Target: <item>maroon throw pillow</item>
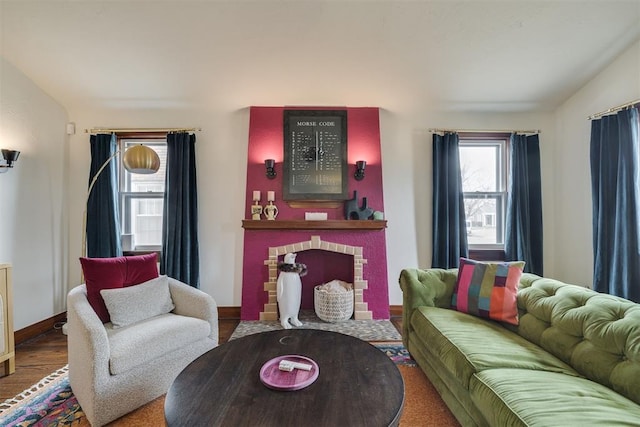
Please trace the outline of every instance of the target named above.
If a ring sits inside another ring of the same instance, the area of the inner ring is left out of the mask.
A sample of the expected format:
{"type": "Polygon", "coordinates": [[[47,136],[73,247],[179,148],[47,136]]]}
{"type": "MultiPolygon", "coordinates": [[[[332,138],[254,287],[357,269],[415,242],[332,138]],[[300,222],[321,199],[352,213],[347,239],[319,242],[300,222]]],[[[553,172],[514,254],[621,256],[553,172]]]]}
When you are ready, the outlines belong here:
{"type": "Polygon", "coordinates": [[[157,262],[157,253],[154,252],[149,254],[124,257],[126,258],[126,275],[124,281],[124,287],[126,287],[143,283],[155,278],[159,277],[157,262]]]}
{"type": "Polygon", "coordinates": [[[80,260],[86,283],[88,301],[102,322],[105,323],[110,321],[109,313],[100,294],[100,290],[105,289],[123,288],[125,282],[127,269],[125,257],[105,258],[91,258],[81,257],[80,260]]]}
{"type": "Polygon", "coordinates": [[[110,316],[100,292],[103,289],[116,289],[144,283],[159,276],[157,265],[157,253],[133,256],[106,258],[91,258],[81,257],[80,260],[85,278],[88,301],[102,322],[106,323],[110,321],[110,316]]]}

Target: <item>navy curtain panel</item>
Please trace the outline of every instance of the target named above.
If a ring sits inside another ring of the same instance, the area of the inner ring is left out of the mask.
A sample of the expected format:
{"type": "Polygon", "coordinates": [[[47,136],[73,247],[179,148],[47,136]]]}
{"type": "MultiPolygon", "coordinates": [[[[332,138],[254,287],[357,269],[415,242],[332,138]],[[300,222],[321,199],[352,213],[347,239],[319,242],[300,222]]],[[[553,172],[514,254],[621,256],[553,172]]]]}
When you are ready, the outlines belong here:
{"type": "Polygon", "coordinates": [[[539,135],[533,135],[528,136],[512,134],[510,140],[510,164],[508,196],[506,214],[505,237],[505,260],[510,261],[525,261],[524,271],[543,276],[543,231],[539,135]]]}
{"type": "Polygon", "coordinates": [[[640,236],[639,227],[640,221],[638,159],[639,152],[638,117],[638,110],[633,108],[592,121],[590,154],[591,166],[593,213],[594,282],[593,287],[597,291],[619,296],[640,303],[640,236]]]}
{"type": "Polygon", "coordinates": [[[197,193],[195,147],[196,138],[194,134],[184,133],[169,133],[167,137],[167,151],[162,242],[161,273],[167,275],[197,288],[199,287],[199,257],[198,234],[197,193]]]}
{"type": "Polygon", "coordinates": [[[459,156],[459,138],[457,133],[447,133],[443,135],[433,134],[433,213],[432,226],[433,230],[432,255],[431,267],[436,268],[453,268],[458,267],[460,257],[468,257],[468,248],[461,174],[459,156]]]}
{"type": "MultiPolygon", "coordinates": [[[[117,162],[113,158],[99,175],[88,197],[87,203],[86,238],[87,252],[86,257],[99,258],[122,256],[122,250],[120,236],[120,228],[117,181],[117,162]]],[[[115,134],[99,134],[90,136],[91,163],[89,177],[89,185],[106,161],[117,152],[117,140],[115,134]]]]}

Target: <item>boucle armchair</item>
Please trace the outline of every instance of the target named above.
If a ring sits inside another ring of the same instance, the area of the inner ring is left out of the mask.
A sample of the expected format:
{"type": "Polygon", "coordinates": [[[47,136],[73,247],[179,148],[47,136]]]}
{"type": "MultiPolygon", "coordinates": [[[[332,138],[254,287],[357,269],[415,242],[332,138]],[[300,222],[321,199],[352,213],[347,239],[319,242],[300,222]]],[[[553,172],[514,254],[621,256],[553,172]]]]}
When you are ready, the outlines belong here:
{"type": "Polygon", "coordinates": [[[212,296],[171,278],[167,278],[171,297],[175,308],[170,312],[117,328],[110,322],[103,324],[88,301],[86,285],[80,285],[70,291],[67,298],[69,379],[72,390],[92,426],[102,426],[166,393],[173,380],[189,363],[218,344],[218,321],[217,306],[212,296]]]}

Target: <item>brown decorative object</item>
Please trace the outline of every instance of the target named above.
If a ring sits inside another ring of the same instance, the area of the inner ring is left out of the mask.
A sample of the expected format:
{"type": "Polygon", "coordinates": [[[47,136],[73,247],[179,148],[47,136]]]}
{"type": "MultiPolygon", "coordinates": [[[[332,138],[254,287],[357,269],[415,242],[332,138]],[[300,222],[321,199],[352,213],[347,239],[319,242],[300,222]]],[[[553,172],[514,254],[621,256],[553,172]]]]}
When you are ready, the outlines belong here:
{"type": "Polygon", "coordinates": [[[308,201],[288,201],[286,202],[289,207],[297,209],[311,208],[312,209],[337,209],[343,207],[343,201],[314,201],[310,200],[308,201]]]}

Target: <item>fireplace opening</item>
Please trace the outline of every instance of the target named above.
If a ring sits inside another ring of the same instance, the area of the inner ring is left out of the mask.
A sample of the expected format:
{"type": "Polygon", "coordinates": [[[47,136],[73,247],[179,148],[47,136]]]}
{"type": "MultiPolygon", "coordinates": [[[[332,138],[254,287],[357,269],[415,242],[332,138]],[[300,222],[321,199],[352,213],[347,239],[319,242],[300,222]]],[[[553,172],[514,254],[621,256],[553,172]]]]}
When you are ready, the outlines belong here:
{"type": "MultiPolygon", "coordinates": [[[[314,310],[314,287],[335,280],[341,280],[353,284],[353,256],[339,253],[319,250],[306,250],[308,251],[297,252],[296,262],[307,265],[307,274],[301,278],[302,284],[302,299],[301,310],[314,310]]],[[[279,257],[279,261],[283,262],[283,257],[279,257]]]]}

